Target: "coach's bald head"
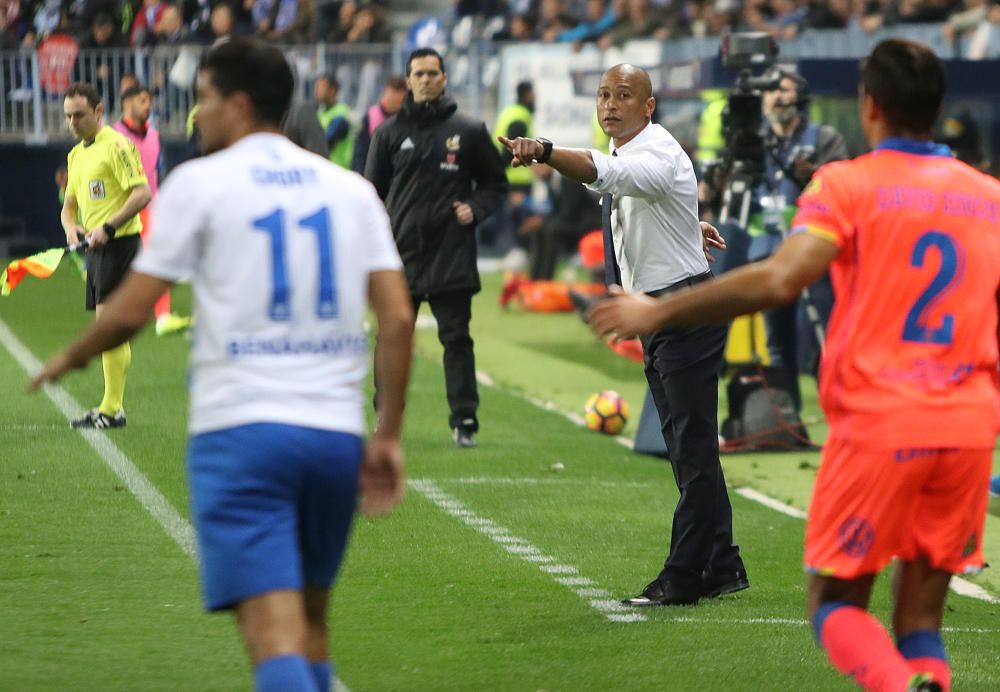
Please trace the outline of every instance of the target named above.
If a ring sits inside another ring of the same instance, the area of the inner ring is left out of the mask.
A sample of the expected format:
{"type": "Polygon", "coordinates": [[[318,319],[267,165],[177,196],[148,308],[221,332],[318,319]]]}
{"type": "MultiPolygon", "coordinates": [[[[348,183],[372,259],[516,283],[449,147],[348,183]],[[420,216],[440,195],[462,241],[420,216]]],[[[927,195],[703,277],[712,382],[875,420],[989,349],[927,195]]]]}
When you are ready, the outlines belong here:
{"type": "Polygon", "coordinates": [[[652,86],[649,74],[644,70],[631,64],[619,64],[608,69],[602,76],[597,95],[597,109],[599,121],[603,131],[612,138],[615,149],[629,141],[649,124],[655,105],[655,100],[652,96],[652,86]]]}

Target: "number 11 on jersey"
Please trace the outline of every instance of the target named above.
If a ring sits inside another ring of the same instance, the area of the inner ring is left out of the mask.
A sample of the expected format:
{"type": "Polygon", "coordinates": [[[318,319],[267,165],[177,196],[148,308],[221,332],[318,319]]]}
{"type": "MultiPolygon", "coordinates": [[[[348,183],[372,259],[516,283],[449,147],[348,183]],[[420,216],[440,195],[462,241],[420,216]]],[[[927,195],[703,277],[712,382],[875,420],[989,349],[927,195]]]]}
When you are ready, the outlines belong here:
{"type": "MultiPolygon", "coordinates": [[[[334,271],[334,252],[332,238],[332,228],[328,207],[323,207],[314,213],[299,219],[297,226],[301,229],[314,232],[317,242],[317,254],[319,262],[317,316],[321,319],[336,319],[338,312],[336,285],[334,271]]],[[[277,321],[287,321],[292,319],[291,293],[285,248],[285,210],[278,209],[253,221],[253,227],[270,235],[272,263],[272,293],[269,311],[270,319],[277,321]]]]}

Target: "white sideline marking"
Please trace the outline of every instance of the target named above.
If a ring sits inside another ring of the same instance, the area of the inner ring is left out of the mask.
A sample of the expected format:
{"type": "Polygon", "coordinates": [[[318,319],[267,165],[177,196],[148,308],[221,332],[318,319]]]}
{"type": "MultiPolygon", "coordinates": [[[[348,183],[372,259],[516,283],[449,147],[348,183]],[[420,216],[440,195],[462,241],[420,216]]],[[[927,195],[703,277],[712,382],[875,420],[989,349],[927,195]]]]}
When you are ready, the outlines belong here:
{"type": "MultiPolygon", "coordinates": [[[[88,442],[105,464],[122,482],[183,552],[191,557],[195,557],[193,528],[134,464],[103,431],[95,429],[79,429],[79,434],[88,442]]],[[[0,342],[31,378],[41,369],[42,364],[17,338],[0,318],[0,342]]],[[[46,384],[42,390],[69,422],[83,413],[83,408],[59,385],[46,384]]]]}
{"type": "MultiPolygon", "coordinates": [[[[77,429],[78,433],[88,442],[109,469],[117,476],[144,508],[186,555],[197,560],[192,526],[103,431],[96,429],[77,429]]],[[[31,378],[41,369],[42,364],[17,338],[0,317],[0,342],[31,378]]],[[[69,422],[82,414],[83,409],[75,399],[59,385],[45,384],[42,390],[69,422]]],[[[334,692],[351,692],[339,678],[335,678],[333,684],[334,692]]]]}
{"type": "Polygon", "coordinates": [[[799,509],[770,497],[756,490],[746,487],[735,488],[736,494],[752,501],[757,502],[769,508],[791,517],[799,519],[806,519],[806,513],[799,509]]]}
{"type": "Polygon", "coordinates": [[[594,581],[579,575],[576,567],[556,562],[554,557],[543,554],[541,550],[513,534],[507,529],[490,520],[479,517],[467,509],[461,501],[442,490],[434,481],[427,479],[410,479],[407,484],[446,513],[457,518],[490,539],[507,552],[529,563],[537,565],[542,572],[552,575],[556,582],[567,587],[610,621],[617,622],[637,622],[647,620],[644,615],[628,611],[628,607],[608,598],[610,592],[599,588],[573,588],[578,587],[593,587],[594,581]]]}
{"type": "Polygon", "coordinates": [[[635,488],[648,488],[652,486],[649,482],[631,481],[618,481],[596,480],[577,478],[564,478],[502,477],[475,476],[471,477],[447,478],[435,479],[439,482],[467,485],[581,485],[614,488],[630,487],[635,488]]]}
{"type": "MultiPolygon", "coordinates": [[[[806,513],[798,509],[751,488],[744,487],[733,490],[744,498],[763,505],[788,516],[800,519],[806,519],[806,513]]],[[[1000,603],[1000,599],[976,584],[956,575],[950,581],[950,589],[960,595],[992,603],[1000,603]]],[[[555,403],[518,393],[508,392],[520,397],[539,408],[559,414],[579,426],[584,428],[584,421],[580,416],[561,410],[555,403]]],[[[486,371],[477,371],[477,381],[486,386],[500,389],[486,371]]],[[[454,482],[474,483],[479,482],[502,482],[521,483],[523,479],[512,479],[508,481],[500,481],[499,479],[481,480],[471,479],[458,479],[454,482]]],[[[630,449],[634,448],[634,442],[620,435],[614,438],[620,444],[630,449]]],[[[545,479],[549,482],[560,482],[559,479],[545,479]]],[[[533,482],[543,482],[540,478],[533,482]]]]}

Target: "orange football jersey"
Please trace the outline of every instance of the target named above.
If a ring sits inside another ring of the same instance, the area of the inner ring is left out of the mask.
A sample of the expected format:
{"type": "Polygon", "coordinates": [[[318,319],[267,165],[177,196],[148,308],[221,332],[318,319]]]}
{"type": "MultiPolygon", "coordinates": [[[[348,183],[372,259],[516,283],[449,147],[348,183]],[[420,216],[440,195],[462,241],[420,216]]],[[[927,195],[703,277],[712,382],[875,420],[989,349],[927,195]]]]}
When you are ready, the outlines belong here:
{"type": "Polygon", "coordinates": [[[820,398],[831,427],[831,439],[850,440],[871,447],[993,447],[1000,424],[1000,397],[998,393],[997,292],[1000,285],[1000,182],[948,156],[946,149],[930,143],[893,139],[858,159],[827,164],[816,175],[800,197],[793,228],[831,241],[841,249],[830,270],[835,296],[820,372],[820,398]]]}

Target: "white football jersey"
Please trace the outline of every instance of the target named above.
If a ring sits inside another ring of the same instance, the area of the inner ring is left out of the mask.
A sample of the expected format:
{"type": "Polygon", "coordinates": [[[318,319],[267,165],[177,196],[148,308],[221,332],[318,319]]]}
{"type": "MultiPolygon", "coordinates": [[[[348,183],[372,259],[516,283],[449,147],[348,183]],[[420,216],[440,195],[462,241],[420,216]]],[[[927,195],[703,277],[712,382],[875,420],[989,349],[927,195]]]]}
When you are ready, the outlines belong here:
{"type": "Polygon", "coordinates": [[[156,198],[153,214],[154,228],[143,251],[133,264],[133,270],[172,281],[192,280],[197,314],[190,361],[190,430],[192,434],[252,423],[271,422],[363,434],[364,380],[369,363],[368,344],[363,328],[370,272],[402,269],[386,212],[373,187],[364,179],[298,147],[281,135],[257,133],[243,138],[223,151],[182,165],[169,175],[156,198]]]}

